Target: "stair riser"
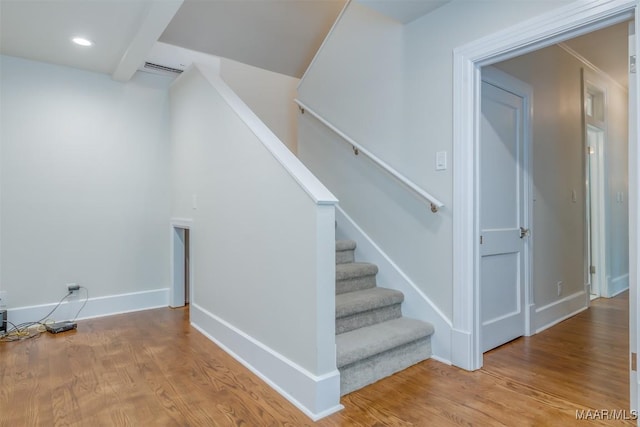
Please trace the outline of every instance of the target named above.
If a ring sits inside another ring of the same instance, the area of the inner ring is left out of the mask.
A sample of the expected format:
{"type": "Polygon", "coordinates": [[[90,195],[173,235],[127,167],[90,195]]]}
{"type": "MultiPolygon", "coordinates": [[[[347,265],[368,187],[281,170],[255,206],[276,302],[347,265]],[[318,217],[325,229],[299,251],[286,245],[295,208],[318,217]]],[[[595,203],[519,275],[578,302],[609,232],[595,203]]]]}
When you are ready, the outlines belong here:
{"type": "Polygon", "coordinates": [[[336,294],[338,294],[360,290],[373,288],[376,287],[376,275],[371,275],[369,276],[363,276],[352,278],[340,280],[336,280],[336,294]]]}
{"type": "Polygon", "coordinates": [[[400,303],[360,313],[339,318],[336,319],[336,334],[339,334],[367,326],[398,318],[402,316],[400,303]]]}
{"type": "Polygon", "coordinates": [[[430,336],[404,345],[351,364],[339,369],[341,376],[341,394],[342,396],[405,369],[410,366],[427,359],[431,356],[431,349],[430,336]]]}
{"type": "Polygon", "coordinates": [[[346,250],[344,251],[336,251],[336,264],[340,264],[353,263],[355,260],[354,250],[346,250]]]}

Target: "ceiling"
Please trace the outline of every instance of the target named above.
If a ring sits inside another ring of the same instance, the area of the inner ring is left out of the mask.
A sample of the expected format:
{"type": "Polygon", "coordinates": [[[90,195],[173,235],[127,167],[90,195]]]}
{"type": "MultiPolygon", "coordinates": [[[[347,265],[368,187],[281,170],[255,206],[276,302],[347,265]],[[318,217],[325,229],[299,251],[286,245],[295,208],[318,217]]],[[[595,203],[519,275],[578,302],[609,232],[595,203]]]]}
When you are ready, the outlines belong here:
{"type": "Polygon", "coordinates": [[[0,0],[0,52],[4,54],[74,67],[97,72],[112,74],[136,33],[136,29],[147,11],[147,6],[144,2],[72,1],[22,1],[0,0]],[[82,48],[71,43],[70,39],[77,35],[84,36],[95,42],[94,48],[82,48]]]}
{"type": "MultiPolygon", "coordinates": [[[[144,62],[158,41],[192,50],[232,59],[265,69],[296,77],[301,77],[345,4],[345,0],[27,0],[0,0],[0,53],[108,74],[121,81],[127,81],[144,62]],[[70,39],[79,34],[96,42],[92,48],[84,48],[71,44],[70,39]]],[[[626,83],[626,52],[627,26],[623,23],[565,42],[570,47],[617,80],[626,83]]],[[[448,0],[355,0],[403,23],[409,22],[445,4],[448,0]]]]}
{"type": "Polygon", "coordinates": [[[15,56],[109,74],[118,80],[128,80],[145,61],[146,56],[158,40],[189,49],[229,58],[262,68],[292,76],[301,77],[345,4],[345,0],[92,0],[0,0],[0,53],[15,56]],[[90,49],[72,45],[69,39],[80,34],[96,43],[90,49]]]}
{"type": "Polygon", "coordinates": [[[345,4],[345,0],[298,0],[216,1],[186,0],[160,38],[162,42],[231,59],[276,72],[295,77],[301,77],[345,4]]]}

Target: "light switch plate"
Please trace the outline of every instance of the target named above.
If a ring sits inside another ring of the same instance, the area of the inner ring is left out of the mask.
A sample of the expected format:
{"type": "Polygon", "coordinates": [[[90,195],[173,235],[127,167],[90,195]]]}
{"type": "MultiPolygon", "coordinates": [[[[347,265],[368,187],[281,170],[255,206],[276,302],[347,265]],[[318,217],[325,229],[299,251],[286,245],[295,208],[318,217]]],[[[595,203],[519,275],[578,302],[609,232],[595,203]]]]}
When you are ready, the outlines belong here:
{"type": "Polygon", "coordinates": [[[447,152],[445,151],[440,151],[436,153],[436,169],[437,171],[446,170],[447,168],[447,152]]]}

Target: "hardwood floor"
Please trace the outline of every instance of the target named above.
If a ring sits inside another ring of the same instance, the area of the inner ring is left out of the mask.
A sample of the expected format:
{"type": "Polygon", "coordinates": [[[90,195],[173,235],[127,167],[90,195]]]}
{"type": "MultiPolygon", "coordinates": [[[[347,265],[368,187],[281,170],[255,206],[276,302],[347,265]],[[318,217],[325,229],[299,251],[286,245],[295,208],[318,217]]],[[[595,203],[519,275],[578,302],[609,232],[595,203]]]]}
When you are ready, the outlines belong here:
{"type": "MultiPolygon", "coordinates": [[[[188,309],[159,309],[78,322],[78,330],[57,335],[46,334],[27,341],[0,344],[0,425],[5,426],[175,426],[301,426],[314,424],[292,405],[188,324],[188,309]]],[[[628,410],[628,297],[626,293],[616,298],[596,300],[590,309],[550,329],[532,337],[518,339],[486,354],[484,369],[470,372],[429,360],[342,398],[345,410],[317,422],[321,426],[558,426],[635,425],[635,421],[603,420],[603,410],[628,410]],[[576,411],[582,411],[590,420],[576,420],[576,411]]]]}

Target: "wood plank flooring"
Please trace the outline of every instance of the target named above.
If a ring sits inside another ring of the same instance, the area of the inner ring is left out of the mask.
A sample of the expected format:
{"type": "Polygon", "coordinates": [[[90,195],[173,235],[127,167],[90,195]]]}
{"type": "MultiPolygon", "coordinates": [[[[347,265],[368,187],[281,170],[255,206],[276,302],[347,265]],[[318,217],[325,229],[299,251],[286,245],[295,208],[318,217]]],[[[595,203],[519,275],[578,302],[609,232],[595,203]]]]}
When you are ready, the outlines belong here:
{"type": "MultiPolygon", "coordinates": [[[[168,308],[81,321],[77,331],[54,335],[47,334],[21,342],[0,344],[0,426],[303,426],[315,423],[188,324],[188,309],[173,310],[168,308]]],[[[346,409],[315,424],[322,426],[566,426],[636,425],[634,421],[598,419],[576,420],[576,410],[593,418],[602,418],[605,410],[628,410],[628,297],[626,293],[616,298],[596,300],[590,309],[535,336],[516,340],[486,354],[484,369],[470,372],[429,360],[344,397],[342,402],[346,409]]]]}

